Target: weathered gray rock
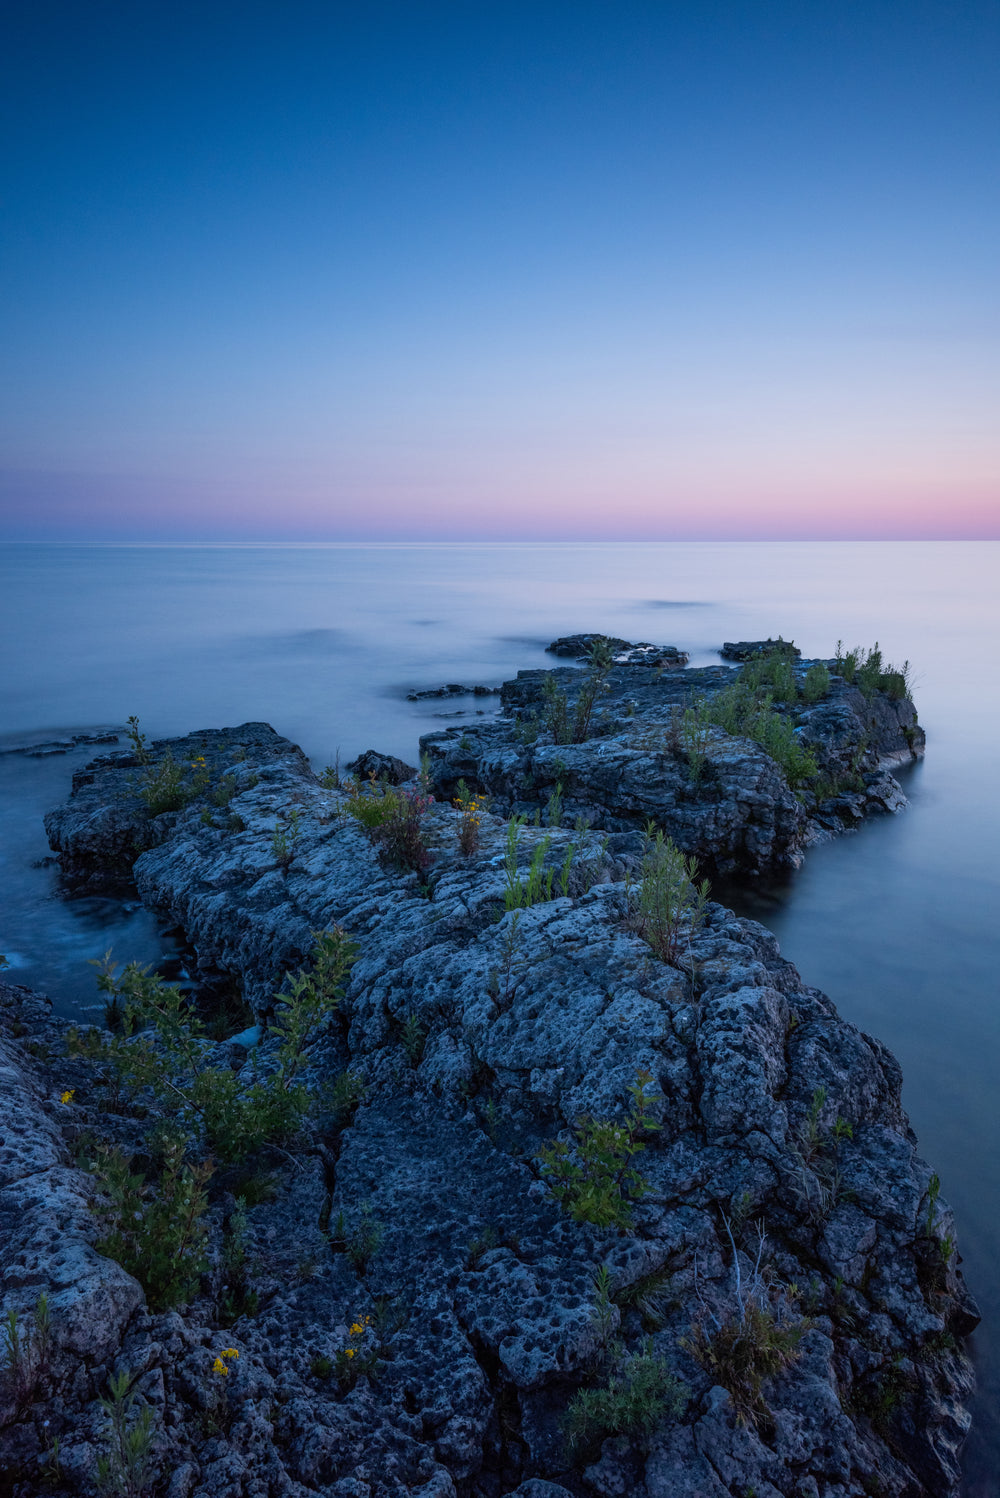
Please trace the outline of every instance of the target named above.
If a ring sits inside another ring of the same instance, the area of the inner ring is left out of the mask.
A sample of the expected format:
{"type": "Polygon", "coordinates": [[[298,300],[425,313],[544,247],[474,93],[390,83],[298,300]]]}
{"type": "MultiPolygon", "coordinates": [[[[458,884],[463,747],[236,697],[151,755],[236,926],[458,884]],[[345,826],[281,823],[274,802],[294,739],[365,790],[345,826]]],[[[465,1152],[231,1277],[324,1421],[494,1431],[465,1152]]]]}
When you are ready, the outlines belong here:
{"type": "Polygon", "coordinates": [[[673,646],[657,646],[647,642],[630,642],[618,637],[607,637],[593,632],[558,638],[546,647],[547,651],[558,656],[571,658],[580,661],[588,660],[596,642],[606,642],[613,652],[617,663],[663,668],[678,668],[686,665],[689,659],[688,654],[673,646]]]}
{"type": "Polygon", "coordinates": [[[73,1167],[60,1125],[66,1125],[72,1110],[42,1078],[20,1046],[10,1038],[11,1029],[44,1033],[48,1020],[46,1006],[26,990],[0,983],[0,1095],[4,1108],[0,1124],[0,1304],[4,1320],[14,1315],[19,1352],[15,1355],[8,1332],[5,1350],[6,1376],[0,1375],[0,1427],[11,1422],[47,1379],[72,1377],[79,1370],[102,1361],[116,1349],[142,1302],[142,1288],[120,1266],[94,1251],[97,1229],[88,1207],[92,1184],[84,1172],[73,1167]]]}
{"type": "Polygon", "coordinates": [[[801,650],[790,641],[768,637],[766,640],[756,641],[725,642],[719,652],[723,659],[740,663],[777,652],[784,654],[796,660],[801,657],[801,650]]]}
{"type": "MultiPolygon", "coordinates": [[[[506,825],[484,814],[479,852],[464,859],[457,849],[458,811],[440,802],[424,818],[433,864],[421,878],[385,867],[357,825],[342,814],[343,794],[320,786],[293,746],[258,727],[261,754],[248,753],[243,729],[218,742],[218,773],[245,751],[226,823],[208,826],[195,802],[176,812],[132,866],[142,898],[184,929],[202,961],[233,973],[263,1016],[284,973],[304,961],[315,930],[340,922],[361,944],[340,1023],[314,1040],[308,1075],[317,1088],[347,1067],[364,1077],[365,1099],[339,1137],[305,1136],[273,1199],[251,1209],[248,1252],[260,1310],[223,1329],[218,1268],[183,1316],[107,1315],[87,1377],[52,1374],[43,1406],[61,1410],[67,1492],[84,1492],[107,1431],[95,1399],[111,1366],[130,1368],[157,1421],[161,1487],[180,1496],[225,1493],[460,1494],[472,1497],[691,1493],[954,1495],[972,1373],[958,1341],[976,1322],[953,1253],[951,1213],[934,1194],[900,1104],[900,1069],[881,1045],[840,1020],[829,1000],[804,984],[765,929],[714,904],[673,965],[660,961],[633,928],[640,839],[525,827],[518,838],[519,878],[541,843],[556,897],[504,915],[506,825]],[[647,1186],[628,1231],[575,1222],[560,1209],[539,1167],[538,1149],[584,1116],[622,1121],[637,1071],[646,1070],[656,1122],[637,1163],[647,1186]],[[735,1264],[725,1218],[737,1239],[744,1284],[752,1271],[761,1219],[772,1295],[808,1321],[797,1360],[764,1387],[768,1417],[749,1425],[688,1350],[695,1324],[736,1312],[735,1264]],[[614,1437],[569,1460],[560,1423],[575,1390],[605,1376],[594,1277],[603,1265],[612,1277],[614,1333],[628,1354],[650,1346],[687,1389],[682,1412],[644,1438],[614,1437]],[[378,1322],[378,1374],[347,1389],[322,1371],[366,1314],[378,1322]],[[212,1359],[222,1346],[241,1352],[227,1387],[227,1428],[211,1431],[212,1359]],[[382,1243],[366,1265],[355,1267],[344,1250],[365,1209],[383,1226],[382,1243]],[[298,814],[290,864],[277,857],[273,830],[291,807],[298,814]],[[657,1301],[648,1332],[634,1301],[644,1288],[657,1301]],[[422,1046],[403,1045],[416,1024],[422,1046]]],[[[119,796],[123,766],[100,763],[53,825],[71,867],[104,855],[88,829],[119,796]]],[[[38,1406],[17,1412],[1,1450],[37,1483],[45,1437],[38,1406]]],[[[71,1121],[102,1128],[99,1091],[81,1071],[71,1121]]],[[[41,1233],[25,1293],[42,1284],[59,1248],[41,1233]]],[[[36,1130],[56,1169],[58,1130],[45,1112],[36,1130]]],[[[613,735],[576,748],[595,759],[613,735]]]]}
{"type": "MultiPolygon", "coordinates": [[[[792,787],[784,770],[759,744],[712,726],[706,730],[702,762],[695,772],[682,715],[699,698],[711,698],[738,678],[728,667],[653,672],[637,662],[634,651],[620,656],[604,685],[586,743],[556,743],[546,727],[547,689],[553,685],[574,704],[586,674],[575,669],[522,671],[502,688],[502,719],[428,734],[421,739],[438,795],[453,799],[461,782],[492,799],[495,810],[550,820],[557,814],[566,826],[580,820],[606,831],[644,830],[652,820],[708,872],[754,876],[798,865],[807,846],[854,827],[866,816],[899,811],[908,803],[888,769],[922,754],[925,738],[909,698],[893,701],[878,691],[869,698],[836,675],[821,702],[778,708],[793,718],[799,743],[814,754],[821,778],[819,795],[792,787]]],[[[799,682],[812,662],[789,658],[799,682]]],[[[743,643],[746,659],[772,642],[743,643]]],[[[597,638],[582,635],[560,645],[597,638]]]]}
{"type": "Polygon", "coordinates": [[[385,781],[393,785],[403,784],[417,774],[415,767],[409,765],[398,757],[384,754],[374,749],[365,751],[347,766],[348,770],[360,780],[366,781],[372,778],[385,781]]]}

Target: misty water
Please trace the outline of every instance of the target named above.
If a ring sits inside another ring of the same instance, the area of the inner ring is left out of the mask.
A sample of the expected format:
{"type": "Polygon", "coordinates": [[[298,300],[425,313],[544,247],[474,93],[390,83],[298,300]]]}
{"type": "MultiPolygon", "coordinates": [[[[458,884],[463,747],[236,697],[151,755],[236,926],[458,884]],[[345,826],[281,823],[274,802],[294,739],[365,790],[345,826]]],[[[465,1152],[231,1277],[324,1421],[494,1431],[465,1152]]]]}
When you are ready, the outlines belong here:
{"type": "MultiPolygon", "coordinates": [[[[416,762],[418,735],[496,705],[487,698],[408,703],[406,690],[450,682],[498,684],[521,668],[553,664],[543,645],[560,634],[593,629],[684,648],[696,665],[715,661],[722,641],[782,634],[809,655],[830,656],[837,645],[879,643],[891,661],[911,660],[919,716],[928,733],[926,761],[901,775],[911,807],[811,852],[802,870],[782,886],[726,892],[741,911],[767,923],[807,980],[829,993],[844,1016],[886,1043],[903,1064],[904,1100],[921,1144],[956,1212],[964,1269],[985,1317],[973,1343],[981,1385],[965,1465],[969,1498],[993,1495],[1000,1462],[1000,1290],[993,1270],[1000,1238],[1000,1141],[996,1108],[1000,1070],[1000,805],[993,763],[1000,732],[996,687],[1000,605],[998,543],[770,543],[76,547],[9,546],[0,558],[0,752],[114,726],[135,712],[150,739],[261,718],[301,745],[317,767],[373,746],[416,762]]],[[[90,960],[112,945],[118,957],[158,961],[171,942],[152,914],[119,901],[64,898],[46,844],[40,816],[67,796],[72,772],[99,750],[78,748],[64,755],[0,754],[0,949],[12,963],[10,978],[48,992],[62,1013],[89,1013],[96,997],[90,960]]]]}

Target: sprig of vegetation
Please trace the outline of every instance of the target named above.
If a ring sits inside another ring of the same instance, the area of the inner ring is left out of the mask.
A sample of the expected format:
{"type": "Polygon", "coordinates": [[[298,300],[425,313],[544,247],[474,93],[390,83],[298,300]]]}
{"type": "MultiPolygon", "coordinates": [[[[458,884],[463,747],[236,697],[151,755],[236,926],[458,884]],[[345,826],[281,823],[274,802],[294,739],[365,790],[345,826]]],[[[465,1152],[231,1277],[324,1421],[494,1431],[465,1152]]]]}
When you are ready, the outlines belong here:
{"type": "Polygon", "coordinates": [[[909,661],[905,661],[901,667],[894,666],[884,660],[878,641],[870,650],[859,646],[847,651],[843,651],[842,642],[838,640],[835,659],[838,672],[848,684],[857,685],[866,698],[871,698],[876,691],[880,691],[896,702],[912,695],[911,670],[909,661]]]}
{"type": "Polygon", "coordinates": [[[602,1387],[580,1389],[569,1402],[563,1422],[567,1446],[571,1456],[576,1456],[609,1437],[625,1435],[633,1438],[648,1434],[666,1419],[681,1415],[689,1392],[669,1371],[663,1361],[653,1354],[651,1341],[646,1341],[641,1352],[618,1358],[602,1387]]]}
{"type": "Polygon", "coordinates": [[[280,1038],[272,1072],[245,1085],[228,1067],[211,1065],[207,1058],[210,1050],[201,1021],[182,992],[135,962],[119,974],[109,952],[103,961],[98,985],[111,996],[121,1018],[120,1033],[102,1036],[99,1031],[70,1032],[70,1049],[102,1064],[114,1104],[120,1107],[123,1094],[134,1096],[147,1087],[162,1104],[170,1104],[176,1122],[188,1136],[202,1135],[207,1148],[224,1161],[241,1161],[267,1143],[279,1143],[293,1134],[313,1105],[313,1095],[298,1079],[305,1059],[305,1048],[312,1034],[337,1011],[358,947],[339,926],[326,931],[313,933],[312,967],[287,976],[284,989],[275,996],[277,1007],[271,1030],[280,1038]]]}
{"type": "Polygon", "coordinates": [[[108,1421],[107,1451],[97,1458],[97,1475],[99,1488],[113,1498],[143,1498],[152,1475],[152,1448],[155,1432],[152,1408],[146,1404],[133,1416],[134,1395],[129,1374],[124,1372],[111,1377],[108,1384],[109,1396],[100,1398],[101,1407],[108,1421]]]}
{"type": "Polygon", "coordinates": [[[646,849],[642,866],[637,912],[633,918],[636,930],[662,961],[675,964],[680,951],[682,938],[686,933],[689,941],[703,923],[710,890],[708,880],[696,882],[697,864],[695,858],[685,856],[663,832],[650,823],[646,833],[646,849]]]}
{"type": "Polygon", "coordinates": [[[614,664],[613,650],[607,637],[597,637],[593,642],[588,658],[587,668],[571,715],[568,694],[559,688],[553,675],[546,675],[543,688],[546,699],[544,718],[556,744],[582,743],[587,740],[596,701],[607,689],[607,678],[614,664]]]}
{"type": "Polygon", "coordinates": [[[773,710],[771,691],[761,690],[742,677],[710,698],[701,698],[694,709],[702,722],[715,724],[731,735],[748,738],[759,744],[784,772],[790,784],[794,787],[814,779],[818,773],[818,765],[812,751],[804,748],[789,717],[773,710]]]}
{"type": "Polygon", "coordinates": [[[662,1127],[649,1115],[650,1100],[645,1090],[653,1080],[651,1073],[640,1070],[629,1090],[632,1103],[623,1123],[584,1117],[575,1123],[573,1143],[558,1138],[539,1150],[542,1173],[560,1204],[575,1221],[626,1229],[632,1225],[631,1203],[646,1194],[646,1183],[631,1162],[645,1149],[644,1136],[662,1127]]]}
{"type": "Polygon", "coordinates": [[[702,1314],[681,1344],[708,1373],[714,1382],[729,1390],[739,1421],[755,1425],[768,1414],[762,1396],[763,1383],[790,1365],[799,1357],[799,1343],[811,1324],[797,1315],[793,1296],[771,1287],[761,1269],[766,1241],[762,1223],[758,1225],[758,1249],[749,1276],[744,1277],[740,1256],[729,1219],[722,1217],[732,1250],[734,1287],[731,1300],[717,1312],[702,1298],[702,1314]]]}
{"type": "MultiPolygon", "coordinates": [[[[548,834],[537,842],[533,850],[526,879],[521,879],[518,868],[518,841],[521,830],[527,823],[524,815],[511,818],[508,823],[504,859],[506,883],[505,898],[505,911],[518,910],[552,900],[555,875],[555,868],[545,868],[545,860],[552,845],[552,835],[548,834]]],[[[569,870],[572,860],[572,845],[563,864],[560,880],[560,889],[563,894],[568,892],[569,870]]]]}
{"type": "Polygon", "coordinates": [[[141,1174],[131,1172],[131,1160],[119,1150],[102,1146],[89,1164],[99,1187],[98,1214],[105,1232],[97,1244],[98,1251],[117,1261],[142,1284],[153,1310],[164,1310],[188,1301],[197,1288],[199,1276],[206,1267],[205,1247],[207,1236],[204,1215],[208,1205],[206,1185],[212,1169],[210,1162],[193,1167],[184,1164],[184,1141],[176,1139],[166,1147],[163,1169],[154,1189],[141,1174]]]}
{"type": "Polygon", "coordinates": [[[816,661],[809,668],[804,676],[802,691],[803,699],[807,704],[812,705],[823,699],[828,694],[830,686],[830,673],[824,662],[816,661]]]}
{"type": "Polygon", "coordinates": [[[423,838],[421,827],[422,820],[433,801],[432,797],[420,791],[393,786],[372,776],[364,787],[355,782],[346,782],[348,793],[343,810],[360,825],[370,840],[394,866],[421,873],[431,864],[431,854],[423,838]]]}
{"type": "Polygon", "coordinates": [[[479,848],[481,819],[485,804],[484,799],[471,793],[464,779],[460,779],[457,786],[458,794],[454,804],[460,813],[458,828],[458,842],[461,853],[466,857],[472,857],[479,848]]]}

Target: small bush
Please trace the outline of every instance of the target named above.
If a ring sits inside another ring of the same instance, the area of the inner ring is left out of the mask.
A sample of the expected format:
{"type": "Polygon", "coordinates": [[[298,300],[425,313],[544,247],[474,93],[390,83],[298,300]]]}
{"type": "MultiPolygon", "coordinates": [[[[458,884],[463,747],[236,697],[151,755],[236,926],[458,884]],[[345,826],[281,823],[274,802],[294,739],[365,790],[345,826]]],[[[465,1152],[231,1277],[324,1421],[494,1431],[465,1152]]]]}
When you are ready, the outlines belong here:
{"type": "Polygon", "coordinates": [[[222,1269],[224,1281],[219,1312],[219,1325],[229,1328],[242,1316],[255,1316],[259,1308],[259,1293],[250,1284],[250,1266],[248,1248],[247,1202],[245,1196],[239,1196],[229,1219],[224,1238],[222,1254],[222,1269]]]}
{"type": "Polygon", "coordinates": [[[632,1225],[631,1203],[646,1194],[646,1184],[631,1162],[645,1148],[642,1136],[661,1128],[650,1116],[646,1088],[653,1080],[650,1072],[638,1071],[635,1082],[629,1089],[632,1102],[623,1124],[583,1117],[575,1124],[573,1145],[559,1138],[538,1151],[542,1172],[558,1201],[575,1221],[625,1229],[632,1225]]]}
{"type": "Polygon", "coordinates": [[[384,1234],[383,1224],[374,1216],[370,1203],[363,1202],[351,1224],[341,1211],[331,1233],[332,1246],[344,1253],[358,1275],[363,1275],[380,1247],[384,1234]]]}
{"type": "Polygon", "coordinates": [[[139,786],[139,793],[152,816],[181,809],[195,792],[185,783],[184,768],[173,759],[171,752],[168,748],[158,765],[148,764],[139,786]]]}
{"type": "Polygon", "coordinates": [[[798,1343],[811,1324],[796,1314],[792,1290],[783,1294],[767,1283],[761,1267],[766,1241],[762,1224],[758,1224],[758,1251],[750,1274],[745,1280],[730,1220],[722,1218],[733,1252],[734,1289],[730,1302],[717,1314],[705,1304],[704,1317],[695,1323],[690,1336],[681,1340],[681,1344],[719,1385],[729,1390],[739,1421],[755,1425],[769,1414],[762,1396],[763,1383],[790,1365],[799,1357],[798,1343]]]}
{"type": "Polygon", "coordinates": [[[129,1373],[123,1372],[110,1378],[108,1386],[109,1394],[99,1402],[107,1422],[106,1451],[97,1458],[98,1488],[110,1498],[143,1498],[152,1477],[152,1447],[155,1434],[153,1410],[147,1405],[133,1415],[135,1396],[131,1390],[129,1373]]]}
{"type": "Polygon", "coordinates": [[[567,693],[559,688],[553,676],[546,676],[544,684],[546,703],[544,718],[556,744],[582,743],[587,740],[594,708],[598,697],[607,690],[607,679],[613,665],[613,652],[609,640],[599,636],[593,642],[589,656],[587,668],[571,715],[567,693]]]}
{"type": "Polygon", "coordinates": [[[423,1056],[427,1035],[425,1030],[416,1014],[411,1012],[407,1017],[400,1034],[400,1040],[410,1064],[414,1068],[418,1067],[423,1056]]]}
{"type": "Polygon", "coordinates": [[[434,798],[414,790],[394,787],[385,782],[377,782],[373,775],[365,789],[352,782],[344,809],[362,827],[369,839],[393,866],[421,873],[431,864],[431,853],[422,837],[421,821],[434,798]]]}
{"type": "Polygon", "coordinates": [[[90,1164],[100,1192],[98,1211],[105,1233],[96,1245],[99,1252],[117,1261],[142,1284],[152,1310],[165,1310],[189,1300],[197,1288],[199,1276],[206,1266],[205,1247],[207,1232],[203,1219],[208,1203],[206,1184],[212,1169],[208,1162],[194,1168],[183,1163],[184,1143],[175,1139],[166,1149],[162,1173],[153,1188],[142,1175],[132,1173],[130,1159],[117,1149],[102,1148],[90,1164]]]}
{"type": "Polygon", "coordinates": [[[798,692],[792,664],[793,657],[789,648],[782,649],[780,641],[778,648],[750,659],[741,669],[740,679],[743,684],[758,695],[767,692],[774,701],[793,703],[797,700],[798,692]]]}
{"type": "Polygon", "coordinates": [[[910,662],[906,661],[899,668],[884,661],[878,641],[870,650],[859,646],[845,652],[842,648],[842,643],[838,640],[835,660],[838,673],[850,684],[856,685],[868,699],[877,691],[883,692],[893,701],[902,700],[912,695],[910,662]]]}
{"type": "Polygon", "coordinates": [[[771,693],[753,688],[742,677],[709,699],[701,699],[696,710],[703,721],[715,724],[731,735],[746,737],[759,744],[781,768],[793,787],[814,778],[818,773],[818,765],[811,751],[804,749],[789,718],[773,710],[771,693]]]}
{"type": "Polygon", "coordinates": [[[729,1391],[739,1420],[755,1425],[767,1412],[762,1396],[763,1383],[789,1366],[799,1357],[798,1347],[808,1323],[782,1321],[770,1305],[754,1301],[744,1308],[742,1316],[735,1312],[728,1313],[718,1327],[710,1330],[702,1323],[698,1323],[683,1344],[715,1382],[729,1391]]]}
{"type": "Polygon", "coordinates": [[[110,995],[122,1020],[119,1033],[104,1037],[98,1031],[70,1032],[70,1050],[101,1063],[114,1106],[146,1089],[169,1108],[181,1129],[191,1136],[201,1133],[208,1148],[223,1161],[239,1162],[267,1143],[279,1143],[293,1134],[313,1105],[313,1095],[298,1080],[306,1045],[313,1034],[337,1009],[358,948],[340,927],[315,933],[311,968],[286,977],[285,988],[275,996],[277,1007],[271,1030],[280,1038],[272,1073],[245,1086],[233,1071],[208,1064],[204,1027],[179,990],[134,962],[119,975],[109,952],[104,959],[99,985],[110,995]]]}
{"type": "Polygon", "coordinates": [[[816,661],[811,665],[806,673],[803,684],[803,698],[806,703],[812,705],[823,699],[827,695],[830,685],[830,674],[828,668],[820,661],[816,661]]]}
{"type": "Polygon", "coordinates": [[[469,791],[463,778],[457,784],[458,795],[454,803],[460,814],[458,829],[458,842],[460,851],[464,857],[472,857],[479,848],[481,818],[484,802],[469,791]]]}
{"type": "MultiPolygon", "coordinates": [[[[517,848],[520,831],[526,824],[526,817],[512,817],[508,824],[504,860],[504,867],[507,884],[505,892],[505,911],[515,911],[552,900],[554,896],[555,868],[545,868],[545,861],[552,844],[551,833],[535,844],[525,880],[519,876],[517,848]]],[[[567,895],[574,848],[570,844],[560,872],[560,894],[567,895]]]]}
{"type": "Polygon", "coordinates": [[[610,1437],[623,1435],[634,1437],[648,1434],[668,1417],[681,1415],[686,1402],[687,1390],[668,1370],[647,1344],[643,1351],[624,1358],[611,1373],[603,1387],[579,1390],[570,1402],[563,1423],[570,1455],[574,1455],[610,1437]]]}
{"type": "Polygon", "coordinates": [[[692,784],[700,782],[707,762],[710,737],[708,724],[694,709],[686,709],[676,729],[679,744],[687,756],[689,764],[689,777],[692,784]]]}
{"type": "Polygon", "coordinates": [[[634,918],[636,930],[663,961],[674,964],[679,953],[683,934],[687,934],[689,940],[703,923],[709,892],[708,880],[695,884],[697,865],[693,857],[687,857],[651,823],[647,829],[647,845],[642,867],[638,911],[634,918]]]}

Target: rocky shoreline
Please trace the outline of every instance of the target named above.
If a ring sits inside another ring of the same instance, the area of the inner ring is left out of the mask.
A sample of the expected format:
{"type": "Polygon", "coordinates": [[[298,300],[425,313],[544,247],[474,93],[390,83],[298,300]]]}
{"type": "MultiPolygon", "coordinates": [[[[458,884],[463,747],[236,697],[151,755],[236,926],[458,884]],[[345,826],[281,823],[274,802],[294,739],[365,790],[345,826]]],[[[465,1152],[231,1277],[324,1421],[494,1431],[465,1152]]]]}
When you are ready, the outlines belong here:
{"type": "MultiPolygon", "coordinates": [[[[829,687],[815,702],[785,709],[817,772],[813,790],[794,784],[755,739],[726,733],[697,704],[729,689],[738,673],[643,660],[647,647],[616,641],[584,738],[567,742],[591,668],[522,673],[502,690],[500,720],[426,737],[423,783],[376,756],[369,791],[313,772],[299,749],[259,722],[104,756],[74,778],[72,799],[45,823],[67,879],[91,888],[132,879],[144,901],[183,931],[208,979],[228,976],[248,1010],[226,1033],[196,1042],[198,1065],[240,1096],[286,1064],[289,975],[315,973],[316,932],[346,932],[358,948],[340,999],[307,1034],[299,1076],[319,1103],[290,1136],[266,1140],[237,1165],[220,1158],[205,1191],[203,1260],[185,1298],[166,1309],[107,1253],[108,1198],[87,1166],[111,1142],[152,1182],[164,1149],[155,1131],[189,1113],[148,1086],[110,1105],[107,1053],[74,1048],[39,996],[0,986],[6,1128],[0,1148],[0,1262],[9,1336],[0,1415],[0,1460],[9,1494],[91,1494],[114,1445],[111,1381],[123,1378],[121,1426],[148,1431],[146,1469],[103,1490],[193,1498],[226,1495],[608,1498],[776,1498],[955,1494],[973,1376],[961,1343],[978,1319],[961,1277],[952,1220],[901,1109],[898,1064],[803,981],[764,927],[696,898],[660,942],[643,888],[652,888],[650,819],[713,871],[760,872],[796,863],[811,842],[906,801],[888,769],[924,748],[910,697],[859,689],[825,663],[829,687]],[[381,813],[414,813],[420,846],[385,840],[385,823],[361,816],[381,797],[381,813]],[[161,810],[156,789],[173,777],[181,804],[161,810]]],[[[192,1168],[211,1150],[189,1118],[185,1149],[192,1168]]],[[[787,656],[799,687],[813,664],[787,656]]],[[[151,1212],[166,1177],[135,1204],[151,1212]]]]}

